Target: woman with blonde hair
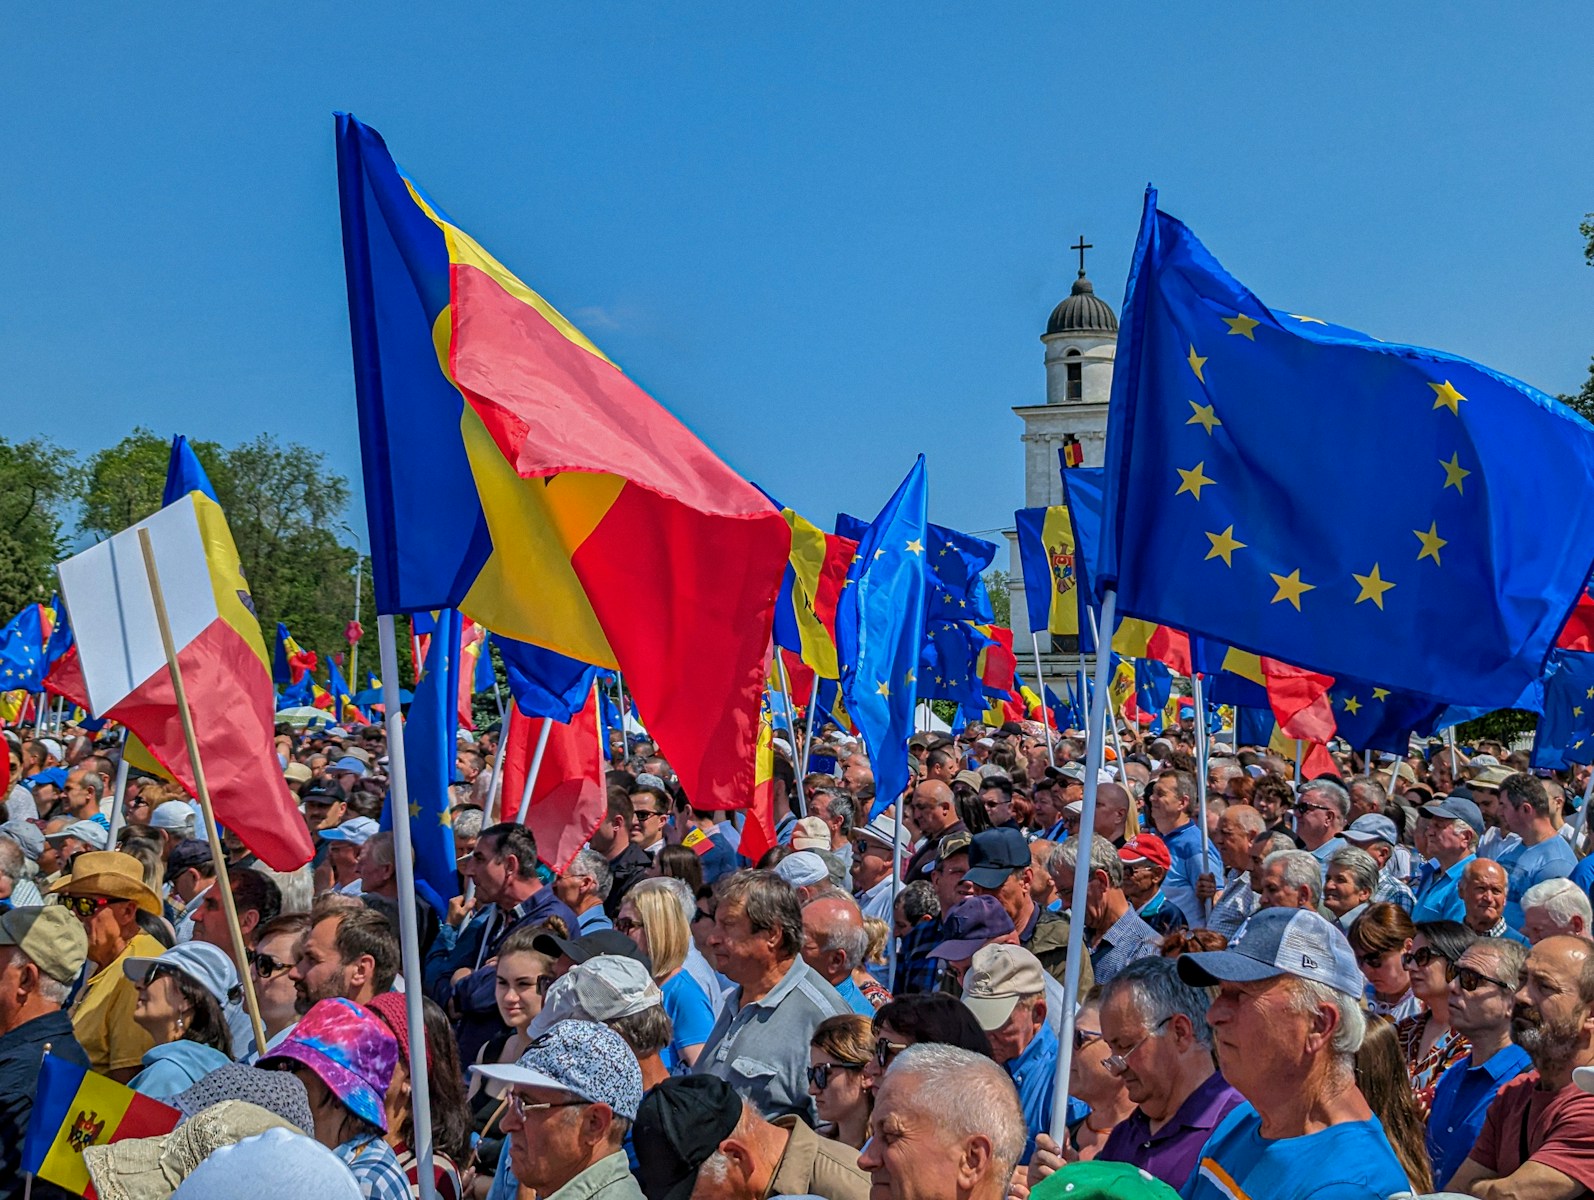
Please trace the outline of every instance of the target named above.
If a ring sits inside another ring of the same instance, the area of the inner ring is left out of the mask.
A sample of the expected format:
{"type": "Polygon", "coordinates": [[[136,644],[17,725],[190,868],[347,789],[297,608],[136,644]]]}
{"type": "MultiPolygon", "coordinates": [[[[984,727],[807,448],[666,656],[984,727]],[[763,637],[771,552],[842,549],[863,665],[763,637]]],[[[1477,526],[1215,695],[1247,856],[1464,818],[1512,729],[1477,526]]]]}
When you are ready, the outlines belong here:
{"type": "Polygon", "coordinates": [[[692,941],[690,928],[676,881],[655,878],[641,880],[627,894],[613,923],[616,930],[630,937],[652,962],[652,976],[663,994],[663,1006],[673,1025],[672,1040],[661,1058],[672,1074],[687,1073],[694,1064],[715,1023],[715,1008],[700,982],[685,968],[692,941]]]}
{"type": "Polygon", "coordinates": [[[868,1137],[874,1093],[864,1072],[875,1051],[873,1020],[858,1013],[829,1017],[818,1025],[810,1041],[808,1076],[809,1092],[814,1097],[823,1135],[860,1150],[868,1137]]]}

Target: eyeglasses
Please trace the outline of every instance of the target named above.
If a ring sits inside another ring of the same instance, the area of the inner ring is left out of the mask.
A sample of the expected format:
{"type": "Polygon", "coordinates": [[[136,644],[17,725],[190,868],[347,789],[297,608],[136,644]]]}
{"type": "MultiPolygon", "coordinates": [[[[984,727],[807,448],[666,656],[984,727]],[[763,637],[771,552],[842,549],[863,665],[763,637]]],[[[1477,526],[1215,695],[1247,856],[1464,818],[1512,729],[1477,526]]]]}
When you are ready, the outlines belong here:
{"type": "Polygon", "coordinates": [[[887,1067],[896,1054],[908,1048],[909,1044],[892,1042],[884,1038],[879,1038],[876,1043],[874,1060],[879,1067],[883,1069],[887,1067]]]}
{"type": "Polygon", "coordinates": [[[1297,802],[1292,806],[1294,811],[1298,814],[1303,814],[1312,811],[1337,812],[1337,809],[1330,806],[1322,805],[1316,805],[1305,802],[1297,802]]]}
{"type": "Polygon", "coordinates": [[[64,896],[62,902],[64,907],[80,919],[85,919],[89,918],[112,902],[110,898],[102,896],[64,896]]]}
{"type": "Polygon", "coordinates": [[[1103,1035],[1098,1031],[1085,1029],[1076,1027],[1074,1031],[1074,1044],[1076,1052],[1081,1051],[1090,1045],[1103,1040],[1103,1035]]]}
{"type": "Polygon", "coordinates": [[[628,935],[643,928],[642,922],[629,918],[617,918],[613,923],[613,927],[617,932],[628,935]]]}
{"type": "Polygon", "coordinates": [[[1460,966],[1447,962],[1445,970],[1446,982],[1456,982],[1461,990],[1467,992],[1474,992],[1484,983],[1489,983],[1507,992],[1516,992],[1514,987],[1496,979],[1482,974],[1473,968],[1460,966]]]}
{"type": "Polygon", "coordinates": [[[840,1062],[823,1062],[811,1065],[807,1069],[807,1078],[809,1083],[814,1089],[821,1091],[825,1090],[832,1077],[832,1072],[839,1070],[852,1071],[860,1071],[864,1064],[840,1062]]]}
{"type": "Polygon", "coordinates": [[[1401,965],[1408,970],[1414,967],[1425,970],[1432,962],[1442,957],[1438,951],[1429,946],[1424,946],[1412,951],[1403,953],[1401,957],[1401,965]]]}
{"type": "Polygon", "coordinates": [[[1113,1053],[1103,1060],[1103,1066],[1110,1074],[1119,1075],[1128,1069],[1128,1060],[1147,1042],[1161,1031],[1172,1018],[1171,1014],[1162,1020],[1130,1049],[1122,1053],[1113,1053]]]}
{"type": "Polygon", "coordinates": [[[634,817],[639,824],[649,819],[664,817],[669,815],[664,811],[633,809],[633,813],[634,817]]]}
{"type": "Polygon", "coordinates": [[[518,1092],[510,1092],[509,1107],[517,1117],[523,1118],[529,1113],[546,1111],[559,1108],[588,1106],[593,1102],[582,1100],[577,1100],[558,1102],[527,1102],[518,1092]]]}
{"type": "Polygon", "coordinates": [[[258,951],[254,951],[249,953],[249,961],[258,976],[264,981],[272,979],[291,969],[293,964],[289,962],[283,961],[258,951]]]}
{"type": "Polygon", "coordinates": [[[1381,968],[1387,955],[1386,951],[1364,954],[1356,953],[1355,957],[1359,967],[1375,970],[1381,968]]]}

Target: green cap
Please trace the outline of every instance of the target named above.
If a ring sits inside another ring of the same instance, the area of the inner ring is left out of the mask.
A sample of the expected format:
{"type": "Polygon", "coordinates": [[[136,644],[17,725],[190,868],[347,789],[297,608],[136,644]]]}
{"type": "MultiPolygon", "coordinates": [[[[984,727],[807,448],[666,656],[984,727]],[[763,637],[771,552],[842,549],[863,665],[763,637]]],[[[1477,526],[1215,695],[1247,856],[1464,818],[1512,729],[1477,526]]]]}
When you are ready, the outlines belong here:
{"type": "Polygon", "coordinates": [[[1180,1193],[1144,1170],[1128,1163],[1094,1160],[1067,1165],[1043,1179],[1030,1191],[1030,1200],[1178,1200],[1180,1193]]]}

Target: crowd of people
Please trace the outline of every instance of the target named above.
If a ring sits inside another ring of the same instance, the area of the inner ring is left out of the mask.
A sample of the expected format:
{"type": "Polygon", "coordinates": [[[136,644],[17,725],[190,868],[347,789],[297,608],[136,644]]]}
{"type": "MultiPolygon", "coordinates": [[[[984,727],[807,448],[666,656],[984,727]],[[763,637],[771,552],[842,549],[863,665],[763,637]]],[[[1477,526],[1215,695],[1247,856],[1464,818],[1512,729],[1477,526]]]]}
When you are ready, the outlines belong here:
{"type": "MultiPolygon", "coordinates": [[[[316,846],[313,862],[292,874],[270,871],[225,830],[218,864],[197,809],[171,783],[133,770],[114,814],[115,739],[8,731],[0,842],[0,1197],[23,1196],[20,1160],[45,1048],[179,1110],[174,1133],[89,1148],[84,1159],[99,1195],[216,1200],[302,1182],[312,1195],[398,1200],[423,1194],[398,931],[400,906],[413,906],[419,932],[432,1180],[442,1200],[755,1200],[784,1195],[839,1200],[1081,1200],[1093,1196],[1378,1198],[1446,1191],[1480,1197],[1577,1197],[1594,1186],[1594,1046],[1594,872],[1573,777],[1536,772],[1504,746],[1424,747],[1403,758],[1335,752],[1339,775],[1297,780],[1295,765],[1219,734],[1199,748],[1188,722],[1155,738],[1131,731],[1098,771],[1089,849],[1079,836],[1088,770],[1083,739],[1018,722],[913,737],[910,788],[884,805],[860,742],[830,726],[801,757],[778,738],[773,800],[779,845],[753,862],[742,857],[739,815],[695,809],[654,744],[615,735],[602,820],[569,862],[546,863],[529,828],[498,819],[493,732],[461,738],[449,803],[458,894],[400,893],[392,834],[381,829],[387,759],[382,727],[279,729],[278,758],[316,846]],[[1065,1014],[1072,1017],[1065,1121],[1054,1123],[1065,1014]],[[1074,924],[1084,949],[1070,996],[1068,958],[1074,924]],[[1069,912],[1081,870],[1084,906],[1069,912]]],[[[33,1198],[69,1194],[35,1179],[33,1198]]]]}

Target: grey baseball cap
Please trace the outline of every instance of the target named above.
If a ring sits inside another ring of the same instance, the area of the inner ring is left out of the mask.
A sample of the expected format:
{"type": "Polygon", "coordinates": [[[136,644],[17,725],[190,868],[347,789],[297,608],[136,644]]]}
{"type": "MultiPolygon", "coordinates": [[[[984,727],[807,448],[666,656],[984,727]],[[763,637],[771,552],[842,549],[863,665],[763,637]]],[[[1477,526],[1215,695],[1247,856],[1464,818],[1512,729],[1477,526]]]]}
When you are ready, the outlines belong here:
{"type": "Polygon", "coordinates": [[[1364,815],[1356,819],[1342,834],[1345,839],[1359,846],[1364,846],[1376,841],[1384,841],[1393,846],[1398,844],[1399,839],[1395,824],[1391,819],[1381,814],[1374,813],[1364,815]]]}
{"type": "Polygon", "coordinates": [[[1421,816],[1438,819],[1458,819],[1464,821],[1480,838],[1483,832],[1484,823],[1481,811],[1475,802],[1464,797],[1453,794],[1439,801],[1425,806],[1419,811],[1421,816]]]}
{"type": "Polygon", "coordinates": [[[1366,985],[1347,939],[1333,923],[1311,910],[1269,908],[1260,910],[1245,923],[1225,950],[1188,953],[1176,959],[1180,978],[1191,986],[1208,987],[1225,982],[1256,982],[1286,974],[1326,985],[1359,1001],[1366,985]]]}

